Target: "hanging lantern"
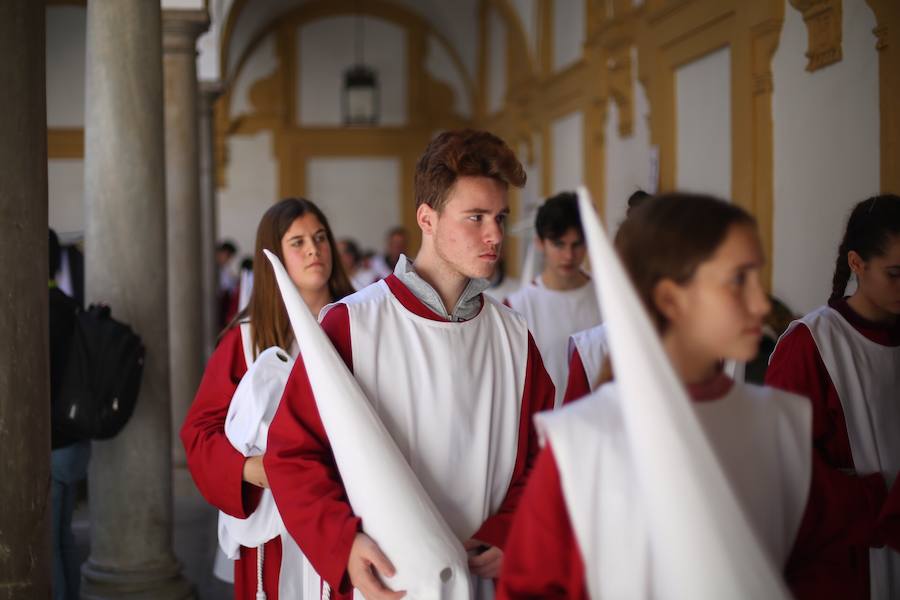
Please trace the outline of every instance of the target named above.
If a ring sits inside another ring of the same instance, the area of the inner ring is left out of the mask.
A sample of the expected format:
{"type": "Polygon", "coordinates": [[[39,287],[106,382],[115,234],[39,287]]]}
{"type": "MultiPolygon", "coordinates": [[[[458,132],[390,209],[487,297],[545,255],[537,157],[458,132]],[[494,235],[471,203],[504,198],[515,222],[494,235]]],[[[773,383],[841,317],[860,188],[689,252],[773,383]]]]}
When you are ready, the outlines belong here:
{"type": "Polygon", "coordinates": [[[378,123],[380,106],[379,101],[379,91],[377,73],[369,67],[360,62],[344,71],[343,106],[343,119],[345,125],[374,125],[378,123]]]}

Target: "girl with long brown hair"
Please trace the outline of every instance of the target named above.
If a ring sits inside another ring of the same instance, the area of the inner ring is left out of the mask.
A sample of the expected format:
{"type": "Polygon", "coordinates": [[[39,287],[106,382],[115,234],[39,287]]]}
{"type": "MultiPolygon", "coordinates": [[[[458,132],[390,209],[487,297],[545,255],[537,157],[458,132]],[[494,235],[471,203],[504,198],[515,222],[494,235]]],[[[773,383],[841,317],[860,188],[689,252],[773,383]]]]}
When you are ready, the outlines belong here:
{"type": "MultiPolygon", "coordinates": [[[[186,450],[189,469],[198,488],[207,500],[225,514],[244,520],[254,512],[268,483],[261,455],[247,458],[232,445],[225,433],[225,423],[232,397],[252,361],[265,349],[276,346],[296,355],[292,331],[271,267],[263,254],[264,249],[274,252],[285,266],[291,278],[310,310],[317,315],[324,306],[353,292],[352,288],[337,256],[335,239],[325,216],[315,204],[303,198],[288,198],[275,204],[266,211],[258,225],[254,261],[254,284],[248,307],[239,314],[222,334],[216,349],[209,361],[199,388],[181,431],[181,438],[186,450]]],[[[282,550],[280,538],[275,537],[264,544],[264,561],[258,561],[257,549],[241,546],[239,557],[235,564],[235,599],[254,600],[260,586],[270,600],[277,599],[282,550]]]]}

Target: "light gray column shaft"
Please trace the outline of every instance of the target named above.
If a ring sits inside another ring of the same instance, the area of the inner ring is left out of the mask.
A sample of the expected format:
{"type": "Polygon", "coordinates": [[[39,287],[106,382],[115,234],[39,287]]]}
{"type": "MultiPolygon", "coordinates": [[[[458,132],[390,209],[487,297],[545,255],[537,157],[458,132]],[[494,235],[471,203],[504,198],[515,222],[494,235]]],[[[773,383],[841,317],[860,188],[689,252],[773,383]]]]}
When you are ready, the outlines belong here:
{"type": "Polygon", "coordinates": [[[120,434],[111,440],[94,443],[89,477],[91,525],[91,554],[83,569],[82,599],[176,599],[192,597],[190,585],[182,578],[172,550],[171,412],[170,408],[165,183],[161,22],[160,4],[145,0],[88,0],[87,31],[85,149],[86,294],[89,301],[109,303],[114,317],[127,323],[140,335],[147,350],[142,385],[134,415],[120,434]]]}
{"type": "Polygon", "coordinates": [[[217,244],[218,221],[217,216],[217,197],[215,141],[215,103],[221,92],[221,86],[217,83],[205,82],[200,84],[199,97],[200,165],[201,242],[203,311],[203,332],[206,358],[212,353],[219,330],[218,324],[217,287],[217,266],[215,260],[215,248],[217,244]]]}
{"type": "Polygon", "coordinates": [[[48,328],[48,270],[47,229],[48,224],[45,77],[45,3],[28,0],[11,0],[0,3],[0,194],[0,384],[0,536],[0,600],[26,600],[49,597],[52,566],[50,545],[50,452],[48,328]]]}
{"type": "Polygon", "coordinates": [[[204,364],[203,310],[202,231],[200,199],[200,153],[198,111],[198,89],[196,65],[196,38],[209,25],[206,11],[171,10],[163,12],[163,72],[164,78],[168,269],[168,293],[173,445],[173,460],[176,467],[186,467],[185,453],[178,434],[198,387],[204,364]]]}

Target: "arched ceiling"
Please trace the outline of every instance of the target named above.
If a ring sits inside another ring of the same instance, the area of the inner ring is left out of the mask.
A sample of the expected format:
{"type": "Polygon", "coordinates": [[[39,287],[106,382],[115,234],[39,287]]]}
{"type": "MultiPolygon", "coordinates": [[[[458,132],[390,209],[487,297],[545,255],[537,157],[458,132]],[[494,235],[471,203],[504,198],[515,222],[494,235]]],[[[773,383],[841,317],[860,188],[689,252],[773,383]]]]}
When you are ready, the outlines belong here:
{"type": "MultiPolygon", "coordinates": [[[[214,52],[216,56],[207,56],[200,59],[203,78],[225,80],[232,76],[241,56],[261,31],[280,16],[296,8],[318,0],[210,0],[209,7],[213,22],[206,39],[200,39],[201,52],[214,52]],[[213,69],[212,59],[216,59],[217,68],[213,69]]],[[[419,15],[438,32],[443,35],[458,54],[470,79],[474,79],[477,69],[477,46],[478,0],[384,0],[398,5],[419,15]]],[[[358,0],[362,5],[366,0],[358,0]]]]}

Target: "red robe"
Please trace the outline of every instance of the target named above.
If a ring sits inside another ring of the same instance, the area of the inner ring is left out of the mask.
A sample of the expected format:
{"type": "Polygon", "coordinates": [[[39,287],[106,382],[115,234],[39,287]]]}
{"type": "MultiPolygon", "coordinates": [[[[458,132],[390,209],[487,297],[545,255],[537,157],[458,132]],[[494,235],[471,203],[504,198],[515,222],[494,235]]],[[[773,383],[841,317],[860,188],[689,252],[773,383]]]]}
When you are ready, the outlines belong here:
{"type": "MultiPolygon", "coordinates": [[[[223,336],[208,363],[197,393],[180,432],[187,456],[188,467],[196,485],[206,500],[221,511],[238,518],[246,518],[256,509],[262,489],[243,481],[242,474],[245,457],[233,447],[225,436],[224,423],[232,397],[241,379],[247,370],[239,327],[232,327],[223,336]]],[[[235,562],[235,599],[255,600],[257,588],[257,553],[255,548],[240,547],[240,559],[235,562]]],[[[264,550],[264,590],[270,600],[278,600],[278,581],[281,559],[281,540],[277,538],[266,543],[264,550]]]]}
{"type": "MultiPolygon", "coordinates": [[[[352,544],[361,526],[361,520],[354,515],[341,481],[307,376],[302,358],[298,358],[269,431],[268,450],[264,460],[266,471],[285,525],[315,569],[332,586],[332,598],[351,598],[352,589],[346,569],[352,544]]],[[[473,537],[494,546],[504,549],[514,514],[539,448],[532,420],[533,414],[553,407],[554,389],[534,343],[529,334],[525,383],[522,401],[516,462],[508,492],[498,512],[487,519],[473,537]]],[[[321,325],[348,366],[353,371],[350,323],[346,306],[339,304],[327,313],[321,325]]],[[[384,279],[391,291],[406,309],[421,317],[440,321],[444,320],[428,308],[394,275],[384,279]]]]}
{"type": "MultiPolygon", "coordinates": [[[[802,324],[780,340],[771,358],[766,374],[766,384],[809,397],[813,407],[813,445],[822,462],[833,470],[853,470],[854,466],[842,404],[808,328],[802,324]]],[[[868,548],[886,543],[897,549],[900,530],[896,516],[900,507],[900,489],[895,485],[888,503],[884,506],[867,496],[872,491],[861,478],[848,476],[847,494],[858,494],[861,504],[869,508],[863,513],[857,513],[856,517],[866,522],[881,516],[880,526],[871,538],[857,539],[855,543],[835,544],[821,550],[815,558],[802,565],[793,565],[792,587],[799,598],[832,598],[868,600],[870,596],[868,548]]],[[[900,326],[884,327],[864,320],[843,300],[829,302],[857,331],[874,342],[888,346],[900,346],[900,326]]]]}
{"type": "MultiPolygon", "coordinates": [[[[507,546],[497,599],[589,599],[583,560],[571,523],[561,485],[559,471],[551,448],[548,444],[540,454],[519,508],[507,546]]],[[[862,499],[844,492],[845,479],[833,477],[830,471],[814,455],[811,489],[806,508],[788,565],[787,576],[791,579],[791,564],[798,558],[813,555],[817,549],[843,539],[869,536],[874,525],[874,518],[867,522],[847,523],[845,516],[848,512],[865,511],[872,505],[880,505],[884,498],[884,483],[877,474],[861,480],[868,491],[862,499]]],[[[714,401],[724,395],[722,387],[716,383],[711,387],[690,389],[695,401],[714,401]]],[[[825,585],[817,591],[819,598],[840,598],[825,585]]]]}
{"type": "Polygon", "coordinates": [[[563,405],[587,395],[591,392],[590,382],[588,380],[584,366],[578,350],[574,349],[570,360],[568,378],[565,393],[563,399],[563,405]]]}

